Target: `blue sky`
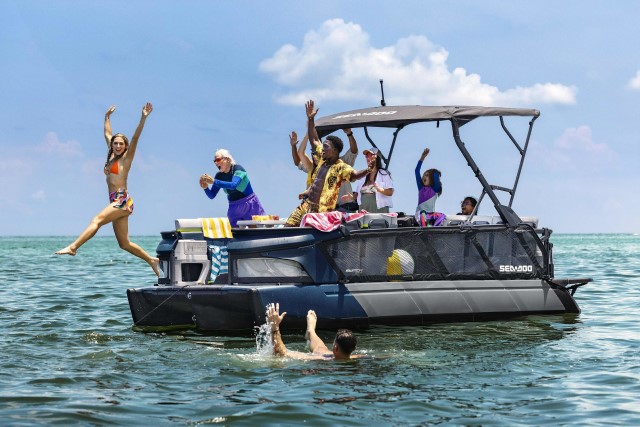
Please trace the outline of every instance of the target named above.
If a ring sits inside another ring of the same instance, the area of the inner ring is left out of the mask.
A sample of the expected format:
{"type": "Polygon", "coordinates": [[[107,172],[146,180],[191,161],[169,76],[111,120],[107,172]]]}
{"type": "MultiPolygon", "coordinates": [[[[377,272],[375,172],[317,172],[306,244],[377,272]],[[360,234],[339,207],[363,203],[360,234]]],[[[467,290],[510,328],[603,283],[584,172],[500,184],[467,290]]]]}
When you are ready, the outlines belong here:
{"type": "MultiPolygon", "coordinates": [[[[239,1],[53,1],[3,0],[0,5],[0,180],[5,184],[0,196],[0,235],[77,235],[107,202],[107,190],[102,169],[106,154],[102,132],[104,113],[112,103],[118,108],[112,117],[113,130],[132,136],[145,101],[155,106],[146,124],[129,178],[129,189],[137,205],[129,223],[131,235],[152,234],[171,229],[175,218],[224,216],[228,205],[222,196],[210,201],[198,186],[198,175],[215,172],[212,157],[217,148],[227,148],[248,171],[255,190],[268,213],[287,216],[297,204],[297,194],[304,189],[305,176],[292,165],[288,140],[291,129],[304,134],[304,99],[314,98],[322,115],[379,104],[379,79],[384,79],[387,105],[492,105],[540,109],[514,204],[517,213],[538,216],[541,224],[557,232],[640,232],[640,203],[637,195],[640,182],[638,117],[640,112],[640,24],[640,3],[631,1],[447,2],[423,1],[386,2],[372,1],[277,2],[239,1]]],[[[423,126],[401,132],[390,168],[395,182],[394,209],[412,213],[418,198],[412,171],[424,146],[433,150],[425,163],[443,171],[444,192],[437,204],[438,211],[455,214],[464,195],[478,195],[481,189],[452,142],[449,127],[423,126]]],[[[497,134],[483,124],[470,126],[463,138],[485,173],[499,185],[511,184],[517,165],[508,141],[497,142],[497,134]]],[[[524,136],[526,120],[511,127],[518,138],[524,136]]],[[[361,150],[368,145],[361,130],[355,132],[361,150]]],[[[381,133],[375,139],[385,148],[391,136],[381,133]]],[[[488,205],[480,213],[494,214],[488,205]]],[[[365,166],[361,155],[355,167],[365,166]]],[[[112,234],[109,226],[99,233],[112,234]]]]}

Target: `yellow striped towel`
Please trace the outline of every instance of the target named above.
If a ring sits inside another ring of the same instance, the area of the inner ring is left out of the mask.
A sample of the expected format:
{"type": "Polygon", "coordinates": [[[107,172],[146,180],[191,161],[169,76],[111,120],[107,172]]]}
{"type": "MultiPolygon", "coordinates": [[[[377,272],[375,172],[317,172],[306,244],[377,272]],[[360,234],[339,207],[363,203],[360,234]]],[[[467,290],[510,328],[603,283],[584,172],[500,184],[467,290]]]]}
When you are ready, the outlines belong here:
{"type": "Polygon", "coordinates": [[[201,218],[203,234],[205,238],[233,238],[230,223],[227,217],[221,218],[201,218]]]}

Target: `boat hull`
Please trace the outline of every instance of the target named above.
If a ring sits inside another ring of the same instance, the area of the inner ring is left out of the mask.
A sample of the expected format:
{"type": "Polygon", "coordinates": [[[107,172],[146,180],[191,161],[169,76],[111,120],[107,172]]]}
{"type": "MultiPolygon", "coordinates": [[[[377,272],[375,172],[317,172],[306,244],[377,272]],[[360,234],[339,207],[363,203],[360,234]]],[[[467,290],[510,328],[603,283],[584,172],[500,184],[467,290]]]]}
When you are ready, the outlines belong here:
{"type": "Polygon", "coordinates": [[[318,326],[322,328],[341,327],[359,329],[374,325],[418,325],[439,322],[489,320],[535,314],[579,313],[580,309],[568,290],[539,279],[529,280],[478,280],[391,282],[334,284],[275,284],[184,286],[157,286],[148,288],[128,289],[127,294],[135,326],[157,328],[194,329],[221,333],[247,331],[265,322],[265,305],[278,301],[282,312],[287,312],[287,321],[282,324],[288,329],[305,328],[307,310],[314,309],[318,317],[318,326]]]}

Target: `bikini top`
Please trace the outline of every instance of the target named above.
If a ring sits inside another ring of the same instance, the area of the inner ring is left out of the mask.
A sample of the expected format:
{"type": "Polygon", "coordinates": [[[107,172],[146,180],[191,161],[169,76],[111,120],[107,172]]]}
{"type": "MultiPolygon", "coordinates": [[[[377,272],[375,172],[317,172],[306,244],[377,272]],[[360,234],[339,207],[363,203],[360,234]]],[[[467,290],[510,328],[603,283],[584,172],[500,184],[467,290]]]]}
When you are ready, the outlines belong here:
{"type": "Polygon", "coordinates": [[[110,166],[110,167],[108,170],[109,165],[105,166],[104,171],[105,175],[113,174],[118,175],[119,173],[119,167],[118,160],[115,160],[110,166]]]}

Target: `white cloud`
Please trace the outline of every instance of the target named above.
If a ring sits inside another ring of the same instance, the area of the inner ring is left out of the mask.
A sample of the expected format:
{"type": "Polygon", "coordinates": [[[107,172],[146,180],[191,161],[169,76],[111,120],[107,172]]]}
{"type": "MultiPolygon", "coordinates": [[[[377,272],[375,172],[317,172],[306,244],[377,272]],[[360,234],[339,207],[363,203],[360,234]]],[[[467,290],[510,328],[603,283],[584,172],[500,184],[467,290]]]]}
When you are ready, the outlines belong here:
{"type": "Polygon", "coordinates": [[[496,96],[496,100],[502,100],[498,102],[504,105],[522,104],[546,103],[551,104],[575,104],[576,88],[560,84],[548,83],[537,83],[530,87],[518,87],[514,89],[510,89],[496,96]]]}
{"type": "Polygon", "coordinates": [[[80,144],[76,141],[72,140],[65,142],[60,142],[56,133],[54,132],[48,132],[43,142],[35,147],[35,151],[41,153],[49,155],[50,154],[57,155],[63,157],[78,157],[82,156],[82,152],[80,144]]]}
{"type": "Polygon", "coordinates": [[[393,104],[462,104],[491,106],[496,105],[504,106],[547,103],[554,104],[575,104],[577,88],[556,83],[538,83],[528,87],[518,87],[502,91],[498,88],[482,82],[481,76],[459,67],[449,71],[447,63],[449,53],[423,36],[410,36],[398,40],[394,45],[378,48],[371,46],[369,36],[359,25],[339,19],[326,20],[317,31],[311,30],[305,35],[301,48],[290,44],[284,45],[269,58],[260,63],[260,70],[270,75],[290,91],[278,97],[278,102],[285,104],[301,105],[309,98],[317,101],[332,100],[365,100],[376,103],[379,99],[378,80],[382,78],[393,87],[393,104]]]}
{"type": "Polygon", "coordinates": [[[633,90],[640,90],[640,69],[633,78],[631,78],[628,84],[628,87],[633,90]]]}
{"type": "Polygon", "coordinates": [[[607,145],[603,143],[597,143],[593,142],[591,130],[589,126],[583,125],[576,128],[568,128],[563,133],[555,142],[556,146],[562,149],[569,150],[573,150],[597,154],[597,155],[606,154],[611,151],[607,145]]]}
{"type": "Polygon", "coordinates": [[[555,170],[560,170],[583,171],[591,167],[601,167],[614,164],[618,159],[616,152],[611,149],[606,143],[600,143],[594,142],[590,126],[583,125],[576,128],[567,128],[554,142],[551,146],[545,146],[536,142],[534,152],[538,161],[542,160],[551,168],[555,170]]]}

